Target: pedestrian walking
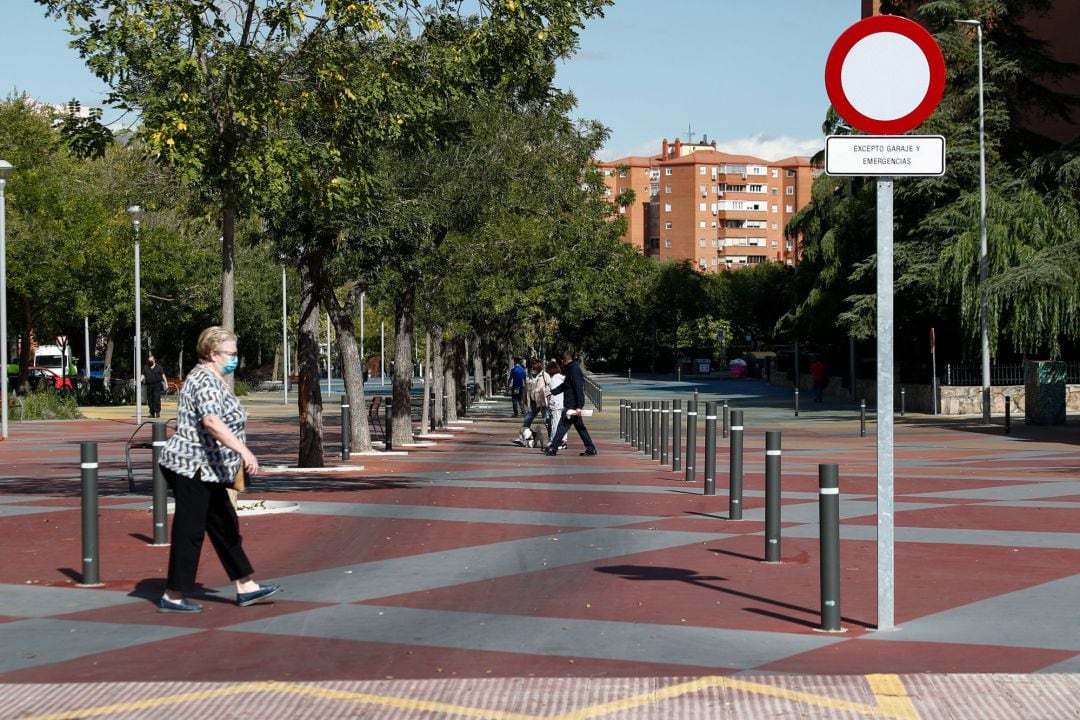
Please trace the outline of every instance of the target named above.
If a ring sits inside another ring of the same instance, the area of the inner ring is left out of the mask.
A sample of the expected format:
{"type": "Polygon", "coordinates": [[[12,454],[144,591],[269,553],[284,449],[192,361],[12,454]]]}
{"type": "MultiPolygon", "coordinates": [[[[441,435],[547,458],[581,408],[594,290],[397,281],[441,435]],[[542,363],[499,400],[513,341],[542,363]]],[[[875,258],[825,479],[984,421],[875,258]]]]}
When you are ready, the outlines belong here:
{"type": "Polygon", "coordinates": [[[280,590],[280,585],[260,585],[252,579],[253,569],[243,548],[236,512],[227,490],[239,477],[256,475],[259,470],[258,460],[245,444],[246,412],[225,382],[225,375],[234,372],[238,365],[236,337],[230,330],[215,326],[202,331],[197,343],[199,362],[187,377],[179,397],[177,428],[161,452],[160,468],[175,497],[175,507],[166,588],[158,603],[158,612],[199,613],[204,608],[186,598],[194,589],[203,541],[207,534],[228,576],[235,584],[237,605],[248,606],[280,590]]]}
{"type": "Polygon", "coordinates": [[[151,418],[160,418],[161,400],[162,392],[167,390],[165,370],[156,362],[154,355],[149,354],[145,365],[143,366],[139,382],[144,383],[146,390],[146,397],[151,418]]]}
{"type": "Polygon", "coordinates": [[[563,395],[564,406],[555,435],[548,447],[544,449],[545,455],[555,456],[571,425],[575,428],[585,447],[582,456],[594,456],[598,454],[582,418],[581,412],[584,406],[585,397],[584,388],[584,375],[579,365],[568,351],[562,354],[562,367],[566,380],[551,391],[553,395],[563,395]]]}
{"type": "Polygon", "coordinates": [[[815,358],[811,364],[811,368],[813,397],[813,402],[818,403],[823,403],[823,391],[828,383],[827,369],[826,366],[820,358],[815,358]]]}
{"type": "Polygon", "coordinates": [[[521,408],[525,393],[525,382],[527,375],[524,358],[516,361],[508,374],[508,384],[512,401],[513,409],[513,416],[518,417],[521,413],[521,408]]]}

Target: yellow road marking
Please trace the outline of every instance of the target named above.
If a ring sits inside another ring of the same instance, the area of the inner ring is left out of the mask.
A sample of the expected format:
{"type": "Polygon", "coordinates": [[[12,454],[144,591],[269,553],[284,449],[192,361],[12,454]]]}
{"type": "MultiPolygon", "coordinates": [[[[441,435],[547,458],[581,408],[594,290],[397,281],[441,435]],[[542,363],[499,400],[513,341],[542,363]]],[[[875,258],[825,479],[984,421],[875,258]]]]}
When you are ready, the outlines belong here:
{"type": "Polygon", "coordinates": [[[110,714],[122,713],[180,703],[198,701],[265,690],[270,683],[254,682],[210,690],[176,694],[139,701],[112,704],[89,709],[71,710],[47,715],[35,716],[31,720],[73,720],[110,714]]]}
{"type": "Polygon", "coordinates": [[[589,720],[646,705],[654,704],[712,687],[718,687],[778,698],[823,708],[897,720],[918,720],[919,716],[900,679],[895,675],[867,675],[866,679],[876,699],[876,705],[861,704],[793,690],[721,676],[705,677],[610,702],[578,709],[556,716],[532,715],[432,701],[299,685],[273,681],[249,683],[211,690],[174,694],[146,700],[114,704],[33,717],[26,720],[73,720],[198,701],[252,692],[275,692],[416,711],[447,714],[486,720],[589,720]]]}
{"type": "Polygon", "coordinates": [[[865,676],[877,700],[878,706],[887,711],[893,717],[904,720],[918,720],[919,716],[900,678],[894,674],[874,674],[865,676]]]}

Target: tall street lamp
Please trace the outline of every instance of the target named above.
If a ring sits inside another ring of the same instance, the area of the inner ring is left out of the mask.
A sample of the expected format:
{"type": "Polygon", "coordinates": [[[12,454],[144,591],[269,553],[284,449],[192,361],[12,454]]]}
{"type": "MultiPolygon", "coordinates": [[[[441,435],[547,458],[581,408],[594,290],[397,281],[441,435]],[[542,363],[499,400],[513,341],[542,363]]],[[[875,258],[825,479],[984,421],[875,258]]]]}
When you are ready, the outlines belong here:
{"type": "Polygon", "coordinates": [[[135,421],[137,425],[141,423],[141,406],[142,396],[139,378],[141,366],[141,296],[140,273],[140,241],[139,233],[142,210],[140,206],[134,205],[127,209],[127,213],[131,218],[134,231],[134,252],[135,320],[134,357],[133,373],[135,388],[136,407],[135,412],[135,421]]]}
{"type": "Polygon", "coordinates": [[[959,24],[975,26],[977,33],[978,62],[979,124],[980,178],[980,219],[979,224],[980,246],[981,335],[982,387],[982,418],[984,423],[991,423],[991,393],[989,339],[989,309],[987,284],[988,280],[988,249],[986,219],[986,177],[983,70],[983,41],[981,21],[973,19],[955,20],[959,24]]]}
{"type": "Polygon", "coordinates": [[[5,191],[7,182],[14,167],[9,162],[0,160],[0,437],[5,440],[8,436],[8,354],[6,293],[7,289],[6,278],[6,208],[5,191]]]}

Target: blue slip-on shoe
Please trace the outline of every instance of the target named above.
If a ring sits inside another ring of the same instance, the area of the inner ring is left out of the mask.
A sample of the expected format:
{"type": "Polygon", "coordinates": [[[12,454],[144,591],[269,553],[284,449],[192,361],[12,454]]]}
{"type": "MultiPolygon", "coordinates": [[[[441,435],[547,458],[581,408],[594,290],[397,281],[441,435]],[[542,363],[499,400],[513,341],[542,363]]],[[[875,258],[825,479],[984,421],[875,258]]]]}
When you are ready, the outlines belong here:
{"type": "Polygon", "coordinates": [[[191,614],[203,612],[203,606],[193,603],[183,598],[178,602],[173,602],[161,597],[158,601],[157,607],[159,613],[182,613],[191,614]]]}
{"type": "Polygon", "coordinates": [[[277,592],[282,588],[278,583],[271,585],[266,585],[261,587],[257,590],[249,593],[238,593],[236,599],[236,604],[241,607],[251,605],[277,592]]]}

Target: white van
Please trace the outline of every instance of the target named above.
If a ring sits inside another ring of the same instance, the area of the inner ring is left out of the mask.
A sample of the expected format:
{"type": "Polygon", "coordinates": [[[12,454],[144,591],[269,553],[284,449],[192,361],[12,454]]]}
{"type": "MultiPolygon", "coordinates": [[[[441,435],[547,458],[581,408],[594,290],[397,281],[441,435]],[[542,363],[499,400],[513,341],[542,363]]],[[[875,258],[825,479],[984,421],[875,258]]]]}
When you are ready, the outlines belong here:
{"type": "Polygon", "coordinates": [[[58,375],[62,377],[68,374],[71,363],[71,347],[67,346],[62,352],[60,347],[55,345],[42,345],[37,348],[34,357],[33,366],[48,368],[52,370],[58,375]]]}

